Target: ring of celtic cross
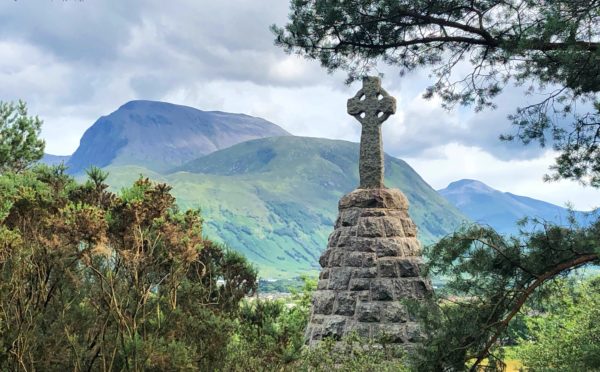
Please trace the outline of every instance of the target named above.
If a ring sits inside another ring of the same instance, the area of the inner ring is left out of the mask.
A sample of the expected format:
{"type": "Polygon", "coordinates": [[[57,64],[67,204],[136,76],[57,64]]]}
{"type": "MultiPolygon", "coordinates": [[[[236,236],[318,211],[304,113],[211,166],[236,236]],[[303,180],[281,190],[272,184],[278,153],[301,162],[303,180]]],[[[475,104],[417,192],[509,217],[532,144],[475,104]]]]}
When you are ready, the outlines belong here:
{"type": "Polygon", "coordinates": [[[383,178],[384,170],[384,157],[381,132],[381,124],[396,112],[396,102],[395,98],[389,95],[381,86],[381,80],[377,77],[365,77],[363,80],[363,87],[358,91],[354,97],[348,100],[347,105],[347,112],[358,120],[362,125],[362,129],[360,147],[359,170],[360,176],[360,188],[384,188],[383,178]]]}

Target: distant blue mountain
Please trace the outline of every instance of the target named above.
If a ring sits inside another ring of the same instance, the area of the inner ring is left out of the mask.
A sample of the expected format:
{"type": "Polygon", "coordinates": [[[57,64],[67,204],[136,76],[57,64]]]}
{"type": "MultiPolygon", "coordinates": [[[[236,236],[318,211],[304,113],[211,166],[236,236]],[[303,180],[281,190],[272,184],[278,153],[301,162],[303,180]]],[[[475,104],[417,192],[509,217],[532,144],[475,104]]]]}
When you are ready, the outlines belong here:
{"type": "Polygon", "coordinates": [[[214,111],[203,111],[190,107],[155,101],[130,101],[109,115],[99,118],[84,134],[77,149],[68,161],[69,173],[78,173],[92,165],[103,167],[110,165],[141,165],[153,171],[163,172],[202,156],[247,140],[276,136],[286,136],[290,134],[278,126],[263,119],[242,114],[236,114],[214,111]]]}
{"type": "MultiPolygon", "coordinates": [[[[479,181],[467,179],[463,179],[449,184],[447,188],[437,191],[467,216],[477,223],[488,225],[500,232],[506,234],[513,234],[518,232],[517,221],[525,217],[533,217],[563,225],[568,224],[569,211],[565,208],[535,199],[496,190],[479,181]]],[[[584,212],[574,212],[576,218],[580,223],[585,224],[587,219],[584,212]]]]}
{"type": "Polygon", "coordinates": [[[50,166],[58,165],[62,163],[66,164],[70,158],[70,156],[62,156],[58,155],[44,154],[43,158],[39,162],[50,166]]]}

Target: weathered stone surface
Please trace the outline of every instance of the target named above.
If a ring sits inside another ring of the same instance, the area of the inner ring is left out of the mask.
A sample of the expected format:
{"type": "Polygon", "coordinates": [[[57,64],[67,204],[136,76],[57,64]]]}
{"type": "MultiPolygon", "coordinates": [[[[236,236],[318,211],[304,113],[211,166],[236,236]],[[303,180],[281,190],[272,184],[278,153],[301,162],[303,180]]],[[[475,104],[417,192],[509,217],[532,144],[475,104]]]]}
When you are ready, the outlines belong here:
{"type": "Polygon", "coordinates": [[[381,305],[377,302],[360,302],[357,307],[356,311],[357,315],[357,320],[361,322],[371,323],[375,322],[379,322],[381,318],[381,305]]]}
{"type": "Polygon", "coordinates": [[[352,278],[373,278],[377,277],[377,268],[375,267],[370,267],[368,268],[357,268],[353,270],[353,273],[352,278]]]}
{"type": "Polygon", "coordinates": [[[375,189],[384,187],[383,180],[384,160],[381,133],[381,124],[391,115],[395,113],[396,109],[396,103],[395,98],[391,97],[381,86],[381,80],[377,77],[365,77],[363,80],[363,88],[352,98],[348,100],[347,107],[348,113],[356,118],[362,125],[362,130],[360,148],[359,170],[360,176],[360,188],[373,188],[375,189]]]}
{"type": "Polygon", "coordinates": [[[328,289],[333,290],[347,290],[350,279],[352,272],[350,268],[340,267],[336,267],[331,269],[330,273],[328,289]]]}
{"type": "Polygon", "coordinates": [[[377,262],[378,268],[378,273],[380,277],[385,278],[394,278],[399,276],[398,267],[397,263],[398,259],[395,257],[385,257],[383,258],[379,258],[377,262]]]}
{"type": "Polygon", "coordinates": [[[378,324],[373,326],[372,330],[373,334],[373,338],[380,340],[384,342],[399,343],[403,343],[407,340],[406,331],[406,326],[398,324],[378,324]]]}
{"type": "Polygon", "coordinates": [[[341,212],[340,213],[339,221],[339,225],[343,227],[352,226],[356,225],[359,217],[361,214],[361,210],[357,208],[353,208],[355,209],[348,209],[341,212]]]}
{"type": "Polygon", "coordinates": [[[404,323],[409,320],[408,313],[403,305],[399,302],[386,302],[382,304],[381,313],[381,318],[382,322],[391,323],[404,323]]]}
{"type": "Polygon", "coordinates": [[[334,301],[335,301],[335,293],[332,291],[319,291],[315,293],[312,300],[313,310],[314,314],[322,314],[327,315],[332,313],[334,301]]]}
{"type": "Polygon", "coordinates": [[[356,333],[359,337],[365,338],[369,338],[371,333],[371,323],[366,323],[355,322],[347,324],[345,335],[348,335],[352,333],[356,333]]]}
{"type": "Polygon", "coordinates": [[[306,331],[307,342],[313,344],[328,336],[338,340],[344,335],[355,332],[360,336],[374,339],[383,338],[390,342],[401,344],[410,351],[422,336],[417,323],[409,316],[402,299],[421,299],[431,295],[432,289],[428,279],[421,277],[421,246],[417,238],[417,230],[408,213],[408,200],[400,190],[383,188],[383,161],[379,126],[389,112],[384,112],[391,107],[387,95],[382,94],[383,102],[374,100],[372,95],[380,87],[377,79],[366,79],[364,89],[348,104],[349,112],[363,123],[360,163],[361,187],[342,197],[339,203],[339,212],[334,231],[330,234],[327,247],[319,261],[323,268],[313,300],[313,306],[310,321],[306,331]],[[383,112],[383,119],[373,117],[376,108],[383,112]],[[364,111],[365,117],[359,115],[364,111]]]}
{"type": "Polygon", "coordinates": [[[359,237],[385,237],[385,230],[382,219],[378,217],[364,217],[359,220],[358,225],[358,229],[357,233],[359,237]]]}
{"type": "Polygon", "coordinates": [[[339,204],[340,211],[350,208],[379,208],[391,210],[408,210],[408,200],[398,189],[381,189],[357,189],[346,195],[341,198],[339,204]]]}
{"type": "Polygon", "coordinates": [[[332,316],[325,319],[322,326],[322,337],[331,337],[336,340],[340,339],[344,332],[344,326],[346,322],[347,318],[343,316],[332,316]]]}
{"type": "Polygon", "coordinates": [[[363,263],[366,259],[368,254],[363,252],[349,252],[344,258],[343,262],[343,266],[350,267],[363,267],[363,263]]]}
{"type": "Polygon", "coordinates": [[[401,220],[390,218],[384,218],[382,222],[383,222],[384,230],[386,238],[387,237],[404,237],[405,235],[401,221],[401,220]]]}
{"type": "Polygon", "coordinates": [[[376,301],[391,301],[396,299],[396,293],[395,284],[393,279],[383,278],[372,279],[371,286],[371,291],[372,299],[376,301]]]}
{"type": "Polygon", "coordinates": [[[343,292],[338,294],[337,299],[334,304],[333,313],[337,315],[353,316],[355,312],[356,302],[358,296],[356,292],[343,292]]]}
{"type": "Polygon", "coordinates": [[[404,233],[405,237],[416,237],[417,232],[416,225],[408,218],[402,218],[401,221],[402,226],[404,233]]]}
{"type": "Polygon", "coordinates": [[[365,278],[359,278],[355,279],[351,279],[350,281],[349,290],[354,291],[358,291],[369,290],[370,288],[370,280],[365,278]]]}
{"type": "Polygon", "coordinates": [[[328,280],[324,279],[320,279],[322,280],[319,280],[317,286],[317,290],[326,290],[328,286],[328,280]]]}

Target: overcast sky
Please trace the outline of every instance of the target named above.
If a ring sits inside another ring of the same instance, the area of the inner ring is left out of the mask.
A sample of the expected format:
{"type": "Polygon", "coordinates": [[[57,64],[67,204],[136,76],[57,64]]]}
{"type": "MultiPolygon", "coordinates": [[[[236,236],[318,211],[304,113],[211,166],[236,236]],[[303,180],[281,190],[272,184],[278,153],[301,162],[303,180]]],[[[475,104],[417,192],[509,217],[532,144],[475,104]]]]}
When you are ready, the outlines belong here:
{"type": "MultiPolygon", "coordinates": [[[[185,1],[137,0],[0,0],[0,101],[23,99],[28,102],[30,113],[39,115],[44,121],[43,133],[49,153],[67,155],[76,149],[82,134],[97,119],[114,111],[125,102],[136,99],[158,100],[187,105],[203,110],[218,110],[259,116],[275,123],[296,135],[359,141],[360,124],[346,114],[346,101],[360,88],[358,83],[346,87],[343,73],[328,75],[317,62],[287,55],[273,45],[273,37],[268,28],[273,23],[281,25],[287,20],[288,0],[189,0],[185,1]]],[[[433,188],[442,188],[453,181],[465,178],[477,179],[497,189],[540,199],[561,205],[571,201],[578,209],[587,210],[600,205],[600,191],[582,187],[573,182],[543,183],[542,178],[553,159],[553,153],[536,147],[502,143],[498,139],[499,134],[512,131],[505,116],[527,100],[516,88],[507,89],[497,100],[498,109],[479,113],[463,108],[445,112],[436,100],[426,101],[420,95],[431,82],[425,70],[400,78],[393,68],[381,67],[384,88],[398,99],[398,112],[383,125],[385,152],[408,161],[433,188]]]]}

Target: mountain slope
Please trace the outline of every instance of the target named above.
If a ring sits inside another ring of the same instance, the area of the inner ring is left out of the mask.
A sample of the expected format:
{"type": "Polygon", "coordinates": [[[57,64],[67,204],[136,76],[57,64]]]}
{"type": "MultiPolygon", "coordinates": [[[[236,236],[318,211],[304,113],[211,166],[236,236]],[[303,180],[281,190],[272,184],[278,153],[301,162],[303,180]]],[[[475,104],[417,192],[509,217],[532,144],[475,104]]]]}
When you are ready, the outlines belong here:
{"type": "Polygon", "coordinates": [[[70,156],[66,156],[47,154],[45,153],[43,157],[39,162],[50,166],[58,165],[62,163],[68,163],[70,156]]]}
{"type": "MultiPolygon", "coordinates": [[[[447,188],[438,191],[443,196],[466,215],[476,222],[489,225],[501,233],[510,234],[515,234],[518,230],[516,222],[525,217],[535,217],[561,224],[567,224],[569,213],[567,209],[552,204],[531,198],[517,195],[511,193],[498,191],[476,180],[463,179],[449,184],[447,188]]],[[[578,220],[585,223],[585,215],[579,211],[574,214],[578,220]]]]}
{"type": "MultiPolygon", "coordinates": [[[[108,168],[110,172],[109,184],[117,189],[130,184],[140,174],[171,184],[178,203],[182,208],[201,208],[205,223],[205,234],[223,242],[243,253],[257,266],[264,277],[289,277],[319,269],[318,258],[325,248],[337,214],[337,204],[340,197],[358,186],[358,144],[342,141],[288,136],[248,141],[200,158],[184,165],[172,174],[162,175],[134,167],[113,166],[108,168]]],[[[420,229],[419,234],[422,241],[428,243],[452,231],[467,218],[432,189],[404,161],[387,156],[386,161],[386,183],[388,187],[399,187],[411,202],[410,213],[420,229]]]]}
{"type": "Polygon", "coordinates": [[[274,124],[262,119],[241,114],[233,114],[221,112],[206,112],[189,107],[154,101],[132,101],[123,105],[116,111],[99,119],[84,133],[79,146],[67,164],[71,173],[79,173],[91,165],[102,167],[110,165],[141,165],[149,169],[160,172],[212,152],[247,140],[266,137],[290,135],[286,131],[274,124]]]}

